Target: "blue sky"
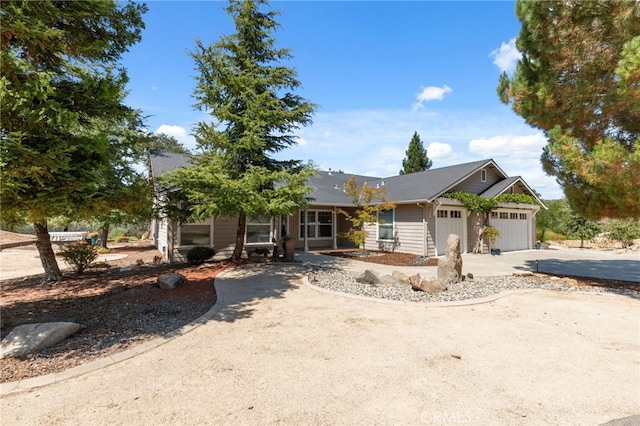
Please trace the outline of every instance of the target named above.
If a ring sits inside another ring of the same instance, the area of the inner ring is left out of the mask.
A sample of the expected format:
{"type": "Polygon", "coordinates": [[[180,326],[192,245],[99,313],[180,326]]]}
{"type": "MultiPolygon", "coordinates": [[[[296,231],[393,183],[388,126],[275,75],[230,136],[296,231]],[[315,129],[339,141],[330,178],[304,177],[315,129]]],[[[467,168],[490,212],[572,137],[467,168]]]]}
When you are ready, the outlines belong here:
{"type": "MultiPolygon", "coordinates": [[[[296,92],[319,106],[312,125],[299,130],[298,145],[279,154],[278,158],[311,160],[321,168],[382,177],[397,174],[414,131],[420,135],[434,168],[492,157],[507,174],[521,176],[546,199],[562,198],[563,194],[554,178],[544,175],[539,160],[545,140],[541,132],[529,126],[498,99],[495,91],[501,70],[512,71],[518,56],[513,41],[520,29],[513,2],[353,1],[271,1],[270,8],[282,12],[278,18],[281,28],[273,35],[278,45],[292,49],[293,59],[286,64],[296,69],[302,88],[296,92]]],[[[150,131],[171,134],[190,148],[196,147],[191,131],[196,122],[209,119],[204,113],[193,109],[196,70],[189,52],[194,50],[197,37],[206,45],[234,32],[233,20],[224,10],[227,1],[149,1],[142,41],[125,54],[122,62],[130,77],[127,104],[144,112],[150,131]]]]}

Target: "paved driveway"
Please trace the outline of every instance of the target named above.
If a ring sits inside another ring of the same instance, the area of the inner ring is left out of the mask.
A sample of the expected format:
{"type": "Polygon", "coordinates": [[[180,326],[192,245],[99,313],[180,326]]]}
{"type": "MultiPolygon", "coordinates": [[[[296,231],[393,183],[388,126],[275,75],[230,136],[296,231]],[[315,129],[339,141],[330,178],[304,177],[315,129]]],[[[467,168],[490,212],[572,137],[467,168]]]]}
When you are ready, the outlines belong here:
{"type": "Polygon", "coordinates": [[[289,424],[494,424],[517,425],[542,424],[599,424],[612,419],[638,414],[639,374],[640,301],[628,296],[534,291],[511,295],[487,304],[457,307],[432,307],[420,304],[393,305],[362,301],[321,293],[301,284],[300,266],[276,264],[247,266],[226,272],[215,280],[219,299],[207,323],[158,347],[111,366],[33,390],[2,396],[0,403],[3,424],[37,425],[82,424],[102,425],[289,424]]]}

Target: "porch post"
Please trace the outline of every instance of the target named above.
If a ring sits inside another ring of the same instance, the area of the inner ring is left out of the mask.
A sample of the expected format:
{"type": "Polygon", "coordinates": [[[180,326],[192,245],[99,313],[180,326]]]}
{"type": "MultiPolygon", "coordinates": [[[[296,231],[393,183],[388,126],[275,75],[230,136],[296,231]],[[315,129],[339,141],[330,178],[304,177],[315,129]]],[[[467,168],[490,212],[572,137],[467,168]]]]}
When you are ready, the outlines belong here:
{"type": "Polygon", "coordinates": [[[338,248],[337,243],[337,219],[336,208],[334,205],[332,213],[332,219],[333,227],[332,225],[333,235],[333,249],[335,250],[338,248]]]}
{"type": "Polygon", "coordinates": [[[307,252],[309,251],[308,242],[308,237],[307,216],[307,209],[305,209],[304,212],[303,224],[304,234],[304,251],[307,252]]]}

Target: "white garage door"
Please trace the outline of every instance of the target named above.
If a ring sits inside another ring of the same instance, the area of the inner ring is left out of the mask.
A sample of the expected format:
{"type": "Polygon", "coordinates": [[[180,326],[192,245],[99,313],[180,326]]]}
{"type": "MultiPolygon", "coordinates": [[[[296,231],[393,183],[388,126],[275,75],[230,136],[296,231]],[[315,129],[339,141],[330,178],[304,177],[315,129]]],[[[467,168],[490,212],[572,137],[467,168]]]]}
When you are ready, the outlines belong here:
{"type": "Polygon", "coordinates": [[[438,255],[443,255],[446,253],[447,239],[450,234],[455,234],[460,237],[461,247],[461,251],[465,252],[464,248],[466,239],[465,234],[464,220],[463,219],[466,215],[463,209],[442,207],[437,210],[436,225],[436,247],[438,255]]]}
{"type": "Polygon", "coordinates": [[[493,245],[493,248],[497,248],[503,251],[509,251],[530,249],[529,227],[529,223],[531,219],[531,212],[519,210],[498,209],[491,213],[490,224],[499,230],[500,234],[493,245]]]}

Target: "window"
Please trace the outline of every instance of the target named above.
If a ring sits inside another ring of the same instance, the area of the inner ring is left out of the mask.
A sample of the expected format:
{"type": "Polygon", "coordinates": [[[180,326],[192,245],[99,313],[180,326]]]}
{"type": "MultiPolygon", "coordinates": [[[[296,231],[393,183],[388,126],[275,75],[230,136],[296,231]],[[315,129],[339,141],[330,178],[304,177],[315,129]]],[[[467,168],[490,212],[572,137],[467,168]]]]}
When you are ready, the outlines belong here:
{"type": "Polygon", "coordinates": [[[211,240],[212,228],[210,223],[200,222],[198,223],[192,223],[182,224],[179,229],[179,246],[207,246],[211,245],[211,240]]]}
{"type": "Polygon", "coordinates": [[[246,226],[245,239],[245,244],[262,244],[271,243],[272,224],[270,218],[266,217],[260,217],[256,218],[248,218],[246,226]]]}
{"type": "Polygon", "coordinates": [[[525,213],[520,213],[519,215],[519,219],[523,220],[527,220],[527,214],[525,213]]]}
{"type": "Polygon", "coordinates": [[[447,218],[448,216],[448,211],[446,210],[438,210],[437,213],[437,217],[440,218],[447,218]]]}
{"type": "Polygon", "coordinates": [[[486,182],[487,178],[487,176],[486,169],[481,169],[480,175],[481,179],[481,182],[486,182]]]}
{"type": "Polygon", "coordinates": [[[510,219],[515,220],[519,219],[518,218],[518,213],[512,213],[514,212],[510,213],[510,219]]]}
{"type": "Polygon", "coordinates": [[[378,240],[394,240],[394,210],[383,210],[378,213],[378,240]]]}
{"type": "Polygon", "coordinates": [[[499,214],[499,218],[502,219],[508,219],[509,217],[508,213],[506,212],[500,212],[499,214]]]}
{"type": "Polygon", "coordinates": [[[305,211],[300,211],[300,224],[299,231],[300,239],[305,238],[305,226],[306,224],[307,238],[310,239],[324,239],[333,237],[333,213],[330,211],[320,211],[310,210],[306,212],[306,221],[305,219],[305,211]]]}
{"type": "Polygon", "coordinates": [[[498,217],[498,212],[492,211],[491,214],[491,218],[493,219],[497,219],[498,217]]]}
{"type": "Polygon", "coordinates": [[[461,218],[461,211],[459,210],[451,210],[450,213],[450,217],[453,218],[461,218]]]}

